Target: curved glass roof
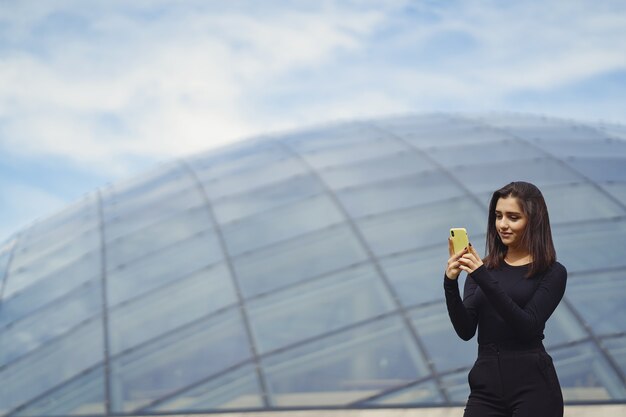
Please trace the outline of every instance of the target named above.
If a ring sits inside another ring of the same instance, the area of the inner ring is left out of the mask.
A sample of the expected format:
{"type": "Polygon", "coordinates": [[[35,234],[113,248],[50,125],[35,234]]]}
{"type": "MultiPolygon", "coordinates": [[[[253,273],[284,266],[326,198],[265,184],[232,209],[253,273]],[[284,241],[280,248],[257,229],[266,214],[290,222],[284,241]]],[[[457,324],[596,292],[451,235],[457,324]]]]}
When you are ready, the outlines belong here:
{"type": "Polygon", "coordinates": [[[442,289],[448,227],[466,226],[476,247],[484,241],[489,193],[512,180],[528,180],[540,186],[548,202],[558,258],[570,271],[566,297],[548,323],[546,344],[556,362],[566,402],[626,402],[626,256],[626,127],[511,114],[472,116],[432,114],[343,123],[259,138],[159,166],[145,175],[97,190],[61,212],[28,228],[0,244],[0,416],[136,413],[141,414],[297,407],[365,407],[463,404],[468,393],[466,377],[476,355],[476,343],[458,340],[448,319],[442,289]]]}

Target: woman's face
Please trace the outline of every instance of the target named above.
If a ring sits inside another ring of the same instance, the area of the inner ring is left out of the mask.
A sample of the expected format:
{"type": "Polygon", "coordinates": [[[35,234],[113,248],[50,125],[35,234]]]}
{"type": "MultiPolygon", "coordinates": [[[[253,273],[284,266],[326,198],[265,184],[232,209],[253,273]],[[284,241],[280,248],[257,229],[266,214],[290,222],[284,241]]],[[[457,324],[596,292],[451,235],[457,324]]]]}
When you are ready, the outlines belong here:
{"type": "Polygon", "coordinates": [[[504,245],[510,248],[518,248],[521,242],[522,236],[528,221],[527,217],[523,212],[517,198],[515,197],[499,198],[496,205],[495,214],[495,227],[504,245]]]}

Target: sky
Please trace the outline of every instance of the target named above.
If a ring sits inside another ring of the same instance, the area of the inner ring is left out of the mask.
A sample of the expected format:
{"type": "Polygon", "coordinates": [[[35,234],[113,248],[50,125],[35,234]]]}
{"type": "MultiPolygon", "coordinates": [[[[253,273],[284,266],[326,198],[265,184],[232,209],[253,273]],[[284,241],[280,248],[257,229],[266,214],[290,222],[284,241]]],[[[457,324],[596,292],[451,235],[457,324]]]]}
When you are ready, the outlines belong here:
{"type": "Polygon", "coordinates": [[[414,1],[396,0],[292,1],[260,0],[136,0],[130,1],[98,0],[0,0],[0,241],[103,186],[138,174],[158,164],[261,134],[278,132],[328,122],[418,112],[522,112],[581,120],[626,124],[626,2],[620,0],[414,1]]]}

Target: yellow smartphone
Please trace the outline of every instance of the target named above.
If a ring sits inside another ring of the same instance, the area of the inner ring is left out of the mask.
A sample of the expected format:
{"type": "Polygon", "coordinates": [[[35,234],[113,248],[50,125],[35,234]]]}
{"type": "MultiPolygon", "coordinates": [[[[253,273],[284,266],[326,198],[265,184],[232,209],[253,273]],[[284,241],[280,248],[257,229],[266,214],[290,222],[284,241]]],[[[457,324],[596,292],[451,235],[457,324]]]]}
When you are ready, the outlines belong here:
{"type": "Polygon", "coordinates": [[[450,228],[450,237],[452,238],[453,248],[455,253],[458,253],[468,246],[469,242],[468,236],[467,232],[465,228],[450,228]]]}

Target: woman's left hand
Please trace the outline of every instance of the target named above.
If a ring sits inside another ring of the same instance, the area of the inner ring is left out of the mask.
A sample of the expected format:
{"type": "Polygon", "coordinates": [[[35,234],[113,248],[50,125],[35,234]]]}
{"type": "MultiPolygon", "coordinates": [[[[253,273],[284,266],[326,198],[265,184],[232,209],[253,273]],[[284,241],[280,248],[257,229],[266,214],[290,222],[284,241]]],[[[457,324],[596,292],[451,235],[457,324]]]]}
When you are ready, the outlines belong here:
{"type": "Polygon", "coordinates": [[[481,258],[476,251],[474,247],[470,243],[469,249],[458,261],[460,264],[460,269],[468,273],[468,274],[473,272],[480,267],[483,263],[481,258]]]}

